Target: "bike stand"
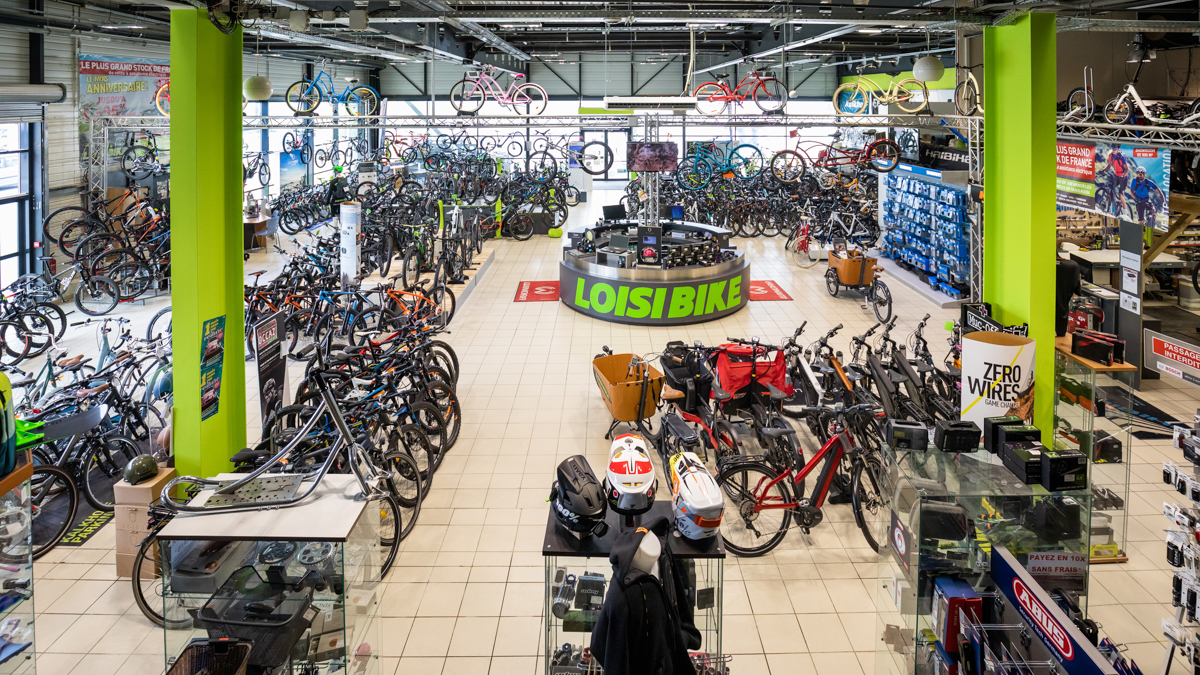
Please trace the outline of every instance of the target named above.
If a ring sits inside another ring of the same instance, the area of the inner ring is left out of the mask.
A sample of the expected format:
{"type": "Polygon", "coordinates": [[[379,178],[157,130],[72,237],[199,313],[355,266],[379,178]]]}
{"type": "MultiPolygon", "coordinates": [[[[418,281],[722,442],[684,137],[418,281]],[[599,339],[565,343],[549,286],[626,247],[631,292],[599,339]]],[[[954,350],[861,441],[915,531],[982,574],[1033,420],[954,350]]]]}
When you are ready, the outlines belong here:
{"type": "Polygon", "coordinates": [[[315,111],[311,111],[305,112],[296,111],[293,115],[295,117],[316,117],[317,115],[315,111]]]}
{"type": "Polygon", "coordinates": [[[457,111],[457,117],[476,117],[476,112],[468,112],[459,110],[461,111],[457,111]]]}

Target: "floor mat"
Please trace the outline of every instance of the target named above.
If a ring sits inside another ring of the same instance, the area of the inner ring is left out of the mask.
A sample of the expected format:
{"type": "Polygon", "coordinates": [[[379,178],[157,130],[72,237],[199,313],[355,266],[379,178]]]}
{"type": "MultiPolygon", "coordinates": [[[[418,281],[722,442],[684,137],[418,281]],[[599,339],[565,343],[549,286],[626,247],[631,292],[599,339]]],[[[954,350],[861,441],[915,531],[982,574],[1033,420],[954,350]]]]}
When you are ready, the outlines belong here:
{"type": "MultiPolygon", "coordinates": [[[[1191,427],[1191,422],[1179,420],[1152,404],[1134,395],[1132,403],[1132,413],[1134,420],[1134,437],[1142,440],[1162,438],[1168,438],[1172,436],[1172,427],[1178,425],[1191,427]]],[[[1117,387],[1100,387],[1106,394],[1107,405],[1123,412],[1130,408],[1130,404],[1123,390],[1117,387]]]]}
{"type": "Polygon", "coordinates": [[[789,295],[775,282],[771,280],[755,280],[750,282],[749,289],[749,299],[753,301],[791,301],[793,298],[789,295]]]}
{"type": "Polygon", "coordinates": [[[557,301],[559,298],[559,281],[520,281],[518,287],[516,294],[514,298],[514,302],[528,302],[557,301]]]}
{"type": "Polygon", "coordinates": [[[114,513],[95,510],[81,497],[75,518],[70,527],[59,542],[60,545],[69,546],[80,546],[93,536],[107,523],[114,517],[114,513]]]}

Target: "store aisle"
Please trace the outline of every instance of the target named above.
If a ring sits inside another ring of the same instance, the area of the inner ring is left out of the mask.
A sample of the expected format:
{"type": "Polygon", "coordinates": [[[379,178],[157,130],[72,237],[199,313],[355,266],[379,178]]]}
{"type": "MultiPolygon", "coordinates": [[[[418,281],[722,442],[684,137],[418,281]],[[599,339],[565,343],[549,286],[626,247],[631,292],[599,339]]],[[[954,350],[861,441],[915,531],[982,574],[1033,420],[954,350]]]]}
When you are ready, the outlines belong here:
{"type": "MultiPolygon", "coordinates": [[[[609,443],[602,438],[611,420],[595,388],[589,363],[604,344],[619,352],[656,353],[670,339],[718,344],[728,337],[758,337],[775,342],[807,320],[806,335],[814,338],[838,323],[846,325],[834,343],[845,349],[850,337],[875,323],[853,294],[831,299],[825,289],[821,267],[801,271],[781,256],[779,238],[736,242],[751,255],[753,279],[774,279],[795,301],[751,303],[744,311],[717,322],[678,328],[643,328],[610,324],[583,317],[558,302],[513,303],[518,281],[557,279],[561,240],[538,237],[526,242],[494,241],[495,262],[455,319],[449,337],[462,362],[459,390],[464,417],[461,437],[436,475],[414,531],[406,541],[382,595],[384,675],[534,675],[542,672],[543,561],[540,552],[547,515],[546,499],[559,460],[583,453],[599,473],[605,467],[609,443]]],[[[874,555],[855,526],[848,506],[834,505],[808,539],[793,530],[772,554],[754,559],[728,558],[725,569],[725,651],[735,655],[730,669],[738,675],[855,675],[873,672],[875,617],[874,555]]],[[[112,526],[80,548],[57,548],[36,565],[38,675],[153,675],[163,670],[162,637],[135,608],[127,579],[114,579],[112,526]]],[[[1160,503],[1177,498],[1161,484],[1160,462],[1177,456],[1168,442],[1138,442],[1134,454],[1130,563],[1092,567],[1091,613],[1148,673],[1161,659],[1160,620],[1169,614],[1170,578],[1166,568],[1160,503]]],[[[940,323],[952,317],[901,284],[893,284],[899,337],[907,336],[926,312],[931,313],[929,340],[938,357],[947,335],[940,323]]],[[[1198,404],[1194,392],[1155,382],[1143,396],[1170,413],[1190,416],[1198,404]]],[[[281,266],[278,256],[257,253],[246,270],[281,266]]],[[[247,411],[257,426],[257,401],[251,400],[247,411]]]]}

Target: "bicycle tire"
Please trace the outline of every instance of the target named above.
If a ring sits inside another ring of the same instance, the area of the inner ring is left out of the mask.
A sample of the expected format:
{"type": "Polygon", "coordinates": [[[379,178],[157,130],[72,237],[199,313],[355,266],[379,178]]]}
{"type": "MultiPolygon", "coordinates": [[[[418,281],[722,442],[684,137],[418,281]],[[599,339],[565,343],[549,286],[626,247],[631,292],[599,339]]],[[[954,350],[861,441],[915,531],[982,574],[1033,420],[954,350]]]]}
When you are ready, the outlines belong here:
{"type": "Polygon", "coordinates": [[[914,78],[907,78],[895,84],[896,91],[908,92],[909,98],[901,98],[895,101],[896,106],[905,113],[914,114],[924,111],[928,108],[929,100],[929,92],[925,83],[914,78]],[[920,96],[920,101],[913,104],[918,92],[920,96]]]}
{"type": "Polygon", "coordinates": [[[18,312],[9,318],[26,334],[29,348],[25,358],[34,358],[46,352],[53,344],[50,338],[54,331],[53,325],[45,315],[32,310],[18,312]]]}
{"type": "Polygon", "coordinates": [[[145,617],[157,626],[173,630],[187,629],[193,627],[193,619],[188,609],[196,609],[205,601],[197,599],[190,594],[172,594],[164,598],[163,593],[161,550],[156,534],[150,534],[143,540],[135,557],[131,570],[131,580],[135,602],[145,617]],[[170,611],[163,609],[170,604],[176,611],[170,611]],[[189,606],[188,599],[194,600],[195,606],[189,606]],[[142,571],[147,564],[151,566],[150,570],[142,571]],[[170,618],[164,616],[164,610],[170,614],[170,618]]]}
{"type": "Polygon", "coordinates": [[[392,490],[402,508],[418,511],[423,498],[429,491],[434,474],[439,464],[436,449],[430,441],[422,427],[417,424],[405,424],[393,431],[388,452],[385,456],[385,462],[394,455],[401,455],[407,459],[408,463],[401,462],[399,466],[388,463],[388,470],[395,475],[389,479],[393,484],[392,490]]]}
{"type": "Polygon", "coordinates": [[[263,187],[269,186],[271,176],[270,167],[265,159],[259,166],[257,172],[257,176],[258,180],[263,187]]]}
{"type": "Polygon", "coordinates": [[[902,153],[900,146],[890,139],[879,139],[868,146],[866,153],[866,161],[873,170],[880,172],[889,173],[898,166],[902,153]]]}
{"type": "Polygon", "coordinates": [[[723,457],[745,455],[741,440],[734,426],[725,419],[716,419],[712,428],[712,434],[716,444],[714,451],[714,462],[718,464],[723,457]]]}
{"type": "Polygon", "coordinates": [[[117,285],[120,300],[134,299],[148,291],[153,286],[155,274],[150,266],[141,261],[125,261],[110,270],[105,274],[117,285]]]}
{"type": "Polygon", "coordinates": [[[0,353],[0,364],[10,366],[19,364],[27,358],[30,350],[30,339],[28,333],[13,320],[0,321],[0,345],[3,345],[3,349],[0,353]]]}
{"type": "Polygon", "coordinates": [[[135,180],[143,180],[149,177],[153,171],[151,167],[154,152],[148,146],[136,145],[127,149],[121,156],[120,164],[123,174],[135,180]]]}
{"type": "MultiPolygon", "coordinates": [[[[758,498],[756,488],[768,486],[779,474],[765,463],[745,462],[722,468],[719,472],[716,481],[725,503],[720,529],[725,548],[740,557],[759,557],[771,551],[781,543],[791,523],[792,515],[790,509],[753,510],[758,498]],[[782,514],[778,521],[773,520],[775,512],[782,514]],[[760,530],[768,533],[761,535],[760,530]]],[[[788,503],[792,502],[787,486],[787,480],[782,480],[766,489],[778,492],[774,496],[768,491],[764,496],[764,502],[770,500],[779,503],[788,503]]]]}
{"type": "Polygon", "coordinates": [[[456,297],[452,290],[444,284],[438,286],[431,292],[429,297],[439,308],[438,321],[440,326],[448,326],[456,310],[456,297]]]}
{"type": "Polygon", "coordinates": [[[71,222],[62,229],[58,241],[59,250],[72,259],[79,243],[93,235],[108,231],[104,224],[91,218],[71,222]]]}
{"type": "Polygon", "coordinates": [[[876,278],[872,283],[871,303],[873,311],[879,321],[885,323],[890,320],[892,313],[892,297],[889,289],[885,283],[876,278]]]}
{"type": "Polygon", "coordinates": [[[306,165],[310,164],[313,158],[313,150],[311,145],[306,140],[301,147],[299,157],[302,164],[306,165]]]}
{"type": "Polygon", "coordinates": [[[696,99],[696,110],[703,115],[718,115],[728,110],[729,100],[713,100],[714,96],[726,96],[725,90],[719,82],[707,82],[699,86],[694,90],[693,95],[696,99]]]}
{"type": "Polygon", "coordinates": [[[380,512],[380,545],[383,550],[383,558],[380,568],[380,578],[386,577],[394,562],[402,539],[403,511],[393,496],[389,495],[377,495],[372,497],[371,501],[382,502],[379,506],[380,512]]]}
{"type": "Polygon", "coordinates": [[[783,84],[774,78],[767,78],[758,83],[754,89],[753,96],[755,103],[762,111],[767,113],[777,111],[783,108],[787,100],[788,93],[783,84]]]}
{"type": "Polygon", "coordinates": [[[81,207],[69,206],[56,209],[43,219],[42,226],[43,241],[48,241],[57,245],[59,241],[59,235],[67,226],[79,220],[85,220],[91,218],[91,212],[81,207]]]}
{"type": "Polygon", "coordinates": [[[123,479],[123,470],[132,459],[140,454],[138,445],[134,440],[119,434],[112,434],[102,438],[92,437],[86,441],[88,453],[83,466],[84,497],[91,506],[100,511],[113,512],[116,503],[112,487],[123,479]]]}
{"type": "Polygon", "coordinates": [[[583,145],[579,152],[581,159],[579,163],[582,170],[591,175],[600,175],[606,173],[612,166],[614,162],[614,153],[608,145],[600,141],[592,141],[583,145]],[[600,153],[595,156],[591,153],[600,153]]]}
{"type": "Polygon", "coordinates": [[[527,213],[517,213],[510,219],[509,228],[510,232],[514,240],[523,241],[530,239],[533,234],[533,224],[532,219],[527,213]]]}
{"type": "Polygon", "coordinates": [[[836,113],[840,115],[863,115],[869,113],[869,95],[859,82],[848,82],[836,88],[833,97],[833,103],[836,113]]]}
{"type": "Polygon", "coordinates": [[[162,334],[163,321],[165,321],[165,332],[167,336],[171,335],[172,328],[171,313],[172,309],[170,305],[165,308],[160,310],[153,316],[148,325],[146,335],[146,340],[152,340],[162,334]]]}
{"type": "Polygon", "coordinates": [[[547,151],[543,150],[531,153],[527,159],[526,164],[526,171],[530,178],[539,183],[547,182],[557,174],[558,169],[556,159],[547,151]]]}
{"type": "Polygon", "coordinates": [[[407,407],[407,412],[404,418],[409,420],[422,431],[431,451],[426,462],[426,467],[422,475],[425,482],[426,492],[430,489],[432,479],[443,459],[448,448],[448,437],[445,423],[436,405],[427,401],[417,401],[407,407]]]}
{"type": "Polygon", "coordinates": [[[884,538],[879,527],[883,512],[887,512],[887,498],[882,488],[884,471],[881,460],[877,456],[867,455],[855,464],[851,480],[852,506],[856,522],[868,544],[877,553],[880,549],[880,543],[884,538]]]}
{"type": "Polygon", "coordinates": [[[52,465],[39,465],[34,467],[30,483],[30,500],[33,513],[31,529],[32,545],[32,556],[35,561],[43,556],[59,543],[73,522],[78,508],[79,492],[74,481],[66,471],[52,465]]]}
{"type": "Polygon", "coordinates": [[[742,144],[730,150],[730,158],[737,157],[737,162],[731,161],[734,176],[743,181],[750,181],[760,175],[764,162],[763,154],[758,147],[750,144],[742,144]]]}
{"type": "Polygon", "coordinates": [[[285,92],[285,103],[295,112],[308,113],[316,109],[322,101],[323,96],[320,86],[314,82],[307,80],[300,80],[291,84],[285,92]]]}
{"type": "Polygon", "coordinates": [[[378,93],[370,87],[365,85],[360,85],[353,88],[349,91],[349,96],[354,98],[342,101],[349,115],[354,116],[368,116],[375,115],[378,111],[380,98],[378,93]],[[352,102],[356,104],[356,108],[351,106],[352,102]]]}
{"type": "MultiPolygon", "coordinates": [[[[974,115],[978,108],[978,95],[973,84],[969,80],[965,80],[956,87],[954,93],[954,101],[956,109],[961,116],[970,116],[974,115]]],[[[1070,95],[1067,100],[1070,101],[1070,95]]]]}
{"type": "Polygon", "coordinates": [[[541,115],[545,110],[549,101],[546,91],[539,85],[527,82],[514,89],[512,100],[512,108],[517,115],[525,117],[541,115]],[[524,105],[528,110],[521,110],[524,105]]]}
{"type": "Polygon", "coordinates": [[[436,405],[446,427],[447,445],[443,449],[443,453],[453,448],[458,439],[462,423],[462,413],[461,406],[454,388],[449,382],[452,377],[449,373],[443,373],[437,374],[432,371],[441,369],[429,368],[430,374],[435,377],[426,384],[426,394],[432,402],[436,405]]]}
{"type": "Polygon", "coordinates": [[[773,156],[770,163],[772,176],[779,182],[790,184],[798,181],[804,177],[807,171],[807,162],[803,155],[791,150],[782,150],[773,156]]]}
{"type": "Polygon", "coordinates": [[[477,80],[463,78],[452,86],[449,93],[449,98],[451,105],[456,111],[470,113],[477,112],[483,105],[486,99],[486,88],[479,85],[477,80]],[[472,85],[471,89],[467,89],[467,85],[472,85]]]}
{"type": "Polygon", "coordinates": [[[119,294],[116,285],[110,280],[102,276],[96,276],[83,281],[76,289],[74,300],[76,306],[81,312],[90,316],[101,316],[110,312],[117,306],[119,294]]]}

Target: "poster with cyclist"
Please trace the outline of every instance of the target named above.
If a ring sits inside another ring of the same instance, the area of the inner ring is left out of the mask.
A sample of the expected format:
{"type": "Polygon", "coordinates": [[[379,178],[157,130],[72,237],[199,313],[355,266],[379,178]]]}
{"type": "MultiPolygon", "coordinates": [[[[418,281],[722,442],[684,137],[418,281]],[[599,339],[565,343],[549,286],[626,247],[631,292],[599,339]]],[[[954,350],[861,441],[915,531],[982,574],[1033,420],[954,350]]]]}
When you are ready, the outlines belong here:
{"type": "Polygon", "coordinates": [[[1057,145],[1057,173],[1056,180],[1057,202],[1060,206],[1088,211],[1152,227],[1161,231],[1167,231],[1169,213],[1170,149],[1101,142],[1059,141],[1057,145]]]}

